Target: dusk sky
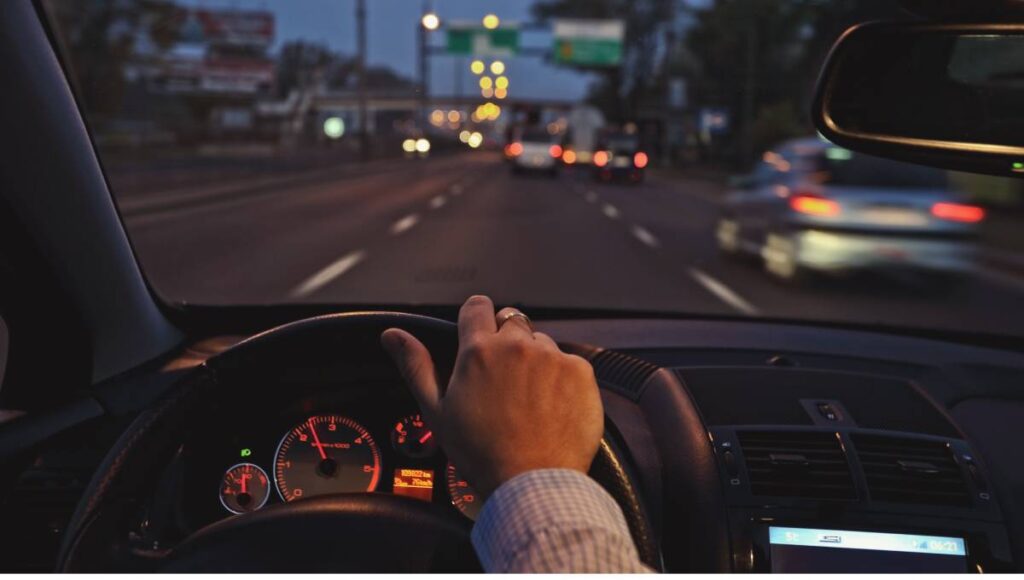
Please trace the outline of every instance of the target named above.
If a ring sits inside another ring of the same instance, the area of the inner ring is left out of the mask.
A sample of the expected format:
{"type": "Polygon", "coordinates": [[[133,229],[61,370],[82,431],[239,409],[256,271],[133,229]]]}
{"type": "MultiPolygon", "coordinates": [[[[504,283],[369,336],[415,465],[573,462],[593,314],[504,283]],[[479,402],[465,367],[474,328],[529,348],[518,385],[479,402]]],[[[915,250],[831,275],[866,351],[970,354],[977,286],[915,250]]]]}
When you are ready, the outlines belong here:
{"type": "MultiPolygon", "coordinates": [[[[344,53],[352,54],[355,49],[354,0],[187,0],[183,4],[213,8],[264,9],[275,13],[277,22],[277,43],[298,39],[322,42],[344,53]]],[[[371,64],[385,65],[412,79],[416,74],[416,29],[421,13],[421,0],[367,0],[369,59],[371,64]]],[[[525,98],[550,98],[576,100],[586,95],[589,76],[565,68],[548,65],[536,56],[505,59],[509,72],[511,96],[525,98]]],[[[494,12],[505,22],[529,20],[532,2],[525,0],[433,0],[433,7],[443,20],[479,21],[487,12],[494,12]]],[[[463,69],[461,90],[466,96],[478,91],[467,60],[442,55],[431,57],[431,94],[450,95],[458,88],[456,67],[463,69]]],[[[548,34],[530,33],[523,36],[523,44],[531,46],[546,46],[551,40],[548,34]]],[[[443,33],[434,33],[433,43],[443,43],[443,33]]]]}

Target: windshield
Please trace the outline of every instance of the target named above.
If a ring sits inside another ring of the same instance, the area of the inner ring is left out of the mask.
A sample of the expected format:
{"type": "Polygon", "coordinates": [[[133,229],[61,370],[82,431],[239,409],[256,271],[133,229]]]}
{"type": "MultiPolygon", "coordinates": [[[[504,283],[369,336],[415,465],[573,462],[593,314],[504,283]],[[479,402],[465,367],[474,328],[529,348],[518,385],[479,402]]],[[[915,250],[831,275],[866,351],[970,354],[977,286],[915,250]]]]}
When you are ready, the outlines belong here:
{"type": "Polygon", "coordinates": [[[949,180],[946,171],[904,163],[881,158],[845,152],[841,154],[827,153],[823,158],[823,167],[828,176],[826,182],[834,185],[871,188],[943,189],[949,187],[949,180]]]}
{"type": "Polygon", "coordinates": [[[821,154],[823,145],[808,121],[813,86],[827,51],[845,28],[857,22],[904,15],[892,1],[714,0],[640,0],[629,2],[535,0],[43,0],[55,39],[144,273],[162,299],[174,303],[214,305],[316,303],[344,306],[456,305],[475,292],[521,306],[700,316],[761,317],[1024,335],[1019,306],[1024,286],[1024,197],[1019,182],[920,168],[862,157],[837,148],[824,161],[831,184],[861,187],[854,197],[819,181],[809,194],[796,185],[804,148],[821,154]],[[516,137],[550,143],[550,148],[526,147],[516,137]]]}

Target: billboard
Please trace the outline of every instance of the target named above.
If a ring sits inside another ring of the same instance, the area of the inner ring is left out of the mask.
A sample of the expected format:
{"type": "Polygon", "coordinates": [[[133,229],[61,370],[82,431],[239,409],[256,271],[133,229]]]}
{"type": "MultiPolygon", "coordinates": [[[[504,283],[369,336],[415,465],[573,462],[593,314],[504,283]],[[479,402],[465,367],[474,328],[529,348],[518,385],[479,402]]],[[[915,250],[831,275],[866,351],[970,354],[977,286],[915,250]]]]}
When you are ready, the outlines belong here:
{"type": "Polygon", "coordinates": [[[183,9],[180,14],[180,41],[189,44],[211,43],[268,47],[273,43],[275,31],[275,18],[271,12],[259,11],[192,9],[183,9]]]}
{"type": "Polygon", "coordinates": [[[275,82],[275,66],[268,53],[275,36],[275,17],[270,11],[255,11],[195,9],[182,9],[177,17],[178,41],[170,50],[158,56],[150,80],[150,86],[161,92],[193,96],[230,97],[251,98],[269,94],[275,82]]]}

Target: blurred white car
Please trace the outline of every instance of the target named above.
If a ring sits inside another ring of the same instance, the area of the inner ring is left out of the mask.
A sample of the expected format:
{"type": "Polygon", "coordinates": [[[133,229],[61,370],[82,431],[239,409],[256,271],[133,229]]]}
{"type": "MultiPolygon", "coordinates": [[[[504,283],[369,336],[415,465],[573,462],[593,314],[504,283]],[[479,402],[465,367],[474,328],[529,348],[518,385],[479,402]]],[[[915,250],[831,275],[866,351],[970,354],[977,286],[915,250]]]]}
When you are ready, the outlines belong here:
{"type": "Polygon", "coordinates": [[[527,171],[545,172],[552,176],[557,175],[561,161],[563,150],[556,137],[552,136],[543,128],[532,128],[518,131],[516,137],[506,148],[506,153],[512,164],[513,173],[521,173],[527,171]]]}
{"type": "Polygon", "coordinates": [[[738,180],[736,189],[728,194],[715,232],[720,250],[729,254],[750,254],[761,259],[767,272],[783,280],[796,280],[804,272],[840,273],[861,270],[898,270],[929,274],[942,281],[954,282],[973,267],[978,226],[985,219],[985,210],[968,202],[950,187],[946,171],[857,154],[814,137],[787,142],[766,153],[754,173],[738,180]]]}

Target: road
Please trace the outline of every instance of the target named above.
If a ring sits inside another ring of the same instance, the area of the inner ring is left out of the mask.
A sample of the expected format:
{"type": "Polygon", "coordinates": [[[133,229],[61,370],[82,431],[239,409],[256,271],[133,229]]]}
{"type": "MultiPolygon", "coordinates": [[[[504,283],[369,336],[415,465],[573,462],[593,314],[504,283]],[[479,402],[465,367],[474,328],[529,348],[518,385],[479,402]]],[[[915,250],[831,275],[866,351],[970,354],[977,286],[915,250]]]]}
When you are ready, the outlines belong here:
{"type": "Polygon", "coordinates": [[[713,233],[720,187],[708,181],[653,178],[638,186],[597,184],[580,175],[564,174],[558,178],[512,176],[496,154],[478,153],[441,158],[377,163],[372,170],[344,172],[272,187],[262,186],[204,200],[193,193],[186,205],[165,204],[130,212],[126,223],[146,274],[163,298],[205,304],[304,302],[350,304],[454,304],[474,293],[487,293],[501,304],[656,311],[897,325],[1019,335],[1024,322],[1019,304],[1024,292],[1024,279],[983,269],[962,292],[946,294],[912,282],[868,276],[792,288],[769,279],[756,265],[722,259],[715,250],[713,233]]]}

